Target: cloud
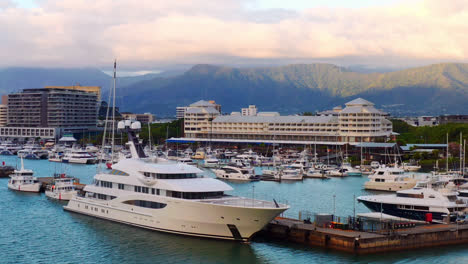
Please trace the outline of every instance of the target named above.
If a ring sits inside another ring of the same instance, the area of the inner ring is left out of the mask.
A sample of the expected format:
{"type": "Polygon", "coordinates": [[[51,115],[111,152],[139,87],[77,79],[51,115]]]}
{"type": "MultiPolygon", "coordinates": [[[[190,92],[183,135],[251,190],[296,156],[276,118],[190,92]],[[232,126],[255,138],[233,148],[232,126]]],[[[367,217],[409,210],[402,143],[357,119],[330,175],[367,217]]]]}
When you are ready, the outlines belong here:
{"type": "Polygon", "coordinates": [[[114,57],[120,62],[134,68],[140,65],[207,63],[227,64],[242,61],[252,62],[266,60],[298,60],[303,59],[330,60],[342,58],[355,58],[359,64],[359,58],[375,58],[375,64],[384,63],[378,58],[404,58],[408,60],[443,60],[468,61],[468,6],[463,0],[441,1],[433,0],[406,2],[383,7],[353,8],[315,8],[297,11],[279,9],[263,10],[253,10],[246,7],[250,0],[223,0],[215,1],[193,0],[179,0],[175,1],[155,0],[128,1],[124,0],[42,0],[36,8],[23,9],[12,5],[11,0],[0,6],[0,35],[5,36],[0,43],[0,66],[101,66],[111,64],[114,57]]]}

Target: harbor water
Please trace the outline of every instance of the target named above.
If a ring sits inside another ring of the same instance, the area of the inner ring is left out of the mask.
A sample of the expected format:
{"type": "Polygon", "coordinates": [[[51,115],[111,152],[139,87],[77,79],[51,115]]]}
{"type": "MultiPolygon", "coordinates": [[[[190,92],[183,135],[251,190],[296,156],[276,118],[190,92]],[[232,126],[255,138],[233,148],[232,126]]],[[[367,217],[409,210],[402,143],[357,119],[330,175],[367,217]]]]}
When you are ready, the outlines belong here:
{"type": "MultiPolygon", "coordinates": [[[[276,241],[268,241],[258,238],[248,244],[226,241],[187,237],[150,231],[64,211],[62,207],[65,203],[47,199],[44,194],[31,194],[12,191],[7,188],[7,178],[1,178],[0,183],[0,263],[434,263],[438,262],[451,263],[463,263],[468,261],[468,246],[451,246],[392,253],[359,256],[276,241]]],[[[354,202],[354,197],[370,193],[361,188],[368,177],[347,177],[326,179],[305,179],[301,182],[274,182],[228,183],[235,189],[231,194],[260,199],[287,202],[291,207],[285,216],[298,218],[299,211],[330,213],[336,211],[337,215],[346,216],[369,211],[362,205],[354,202]]],[[[25,160],[25,168],[32,169],[37,177],[52,176],[53,173],[64,173],[79,178],[81,183],[90,184],[96,172],[96,165],[80,165],[53,163],[46,160],[25,160]]],[[[1,160],[8,165],[20,165],[16,156],[2,156],[1,160]]],[[[205,170],[204,177],[214,177],[211,172],[205,170]]]]}

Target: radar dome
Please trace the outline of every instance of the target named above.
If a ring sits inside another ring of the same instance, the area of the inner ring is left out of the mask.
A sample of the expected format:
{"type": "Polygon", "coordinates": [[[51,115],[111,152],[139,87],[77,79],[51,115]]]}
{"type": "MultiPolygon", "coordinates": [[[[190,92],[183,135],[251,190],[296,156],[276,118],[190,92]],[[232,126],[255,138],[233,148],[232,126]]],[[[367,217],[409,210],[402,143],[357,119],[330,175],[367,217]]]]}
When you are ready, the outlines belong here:
{"type": "Polygon", "coordinates": [[[135,122],[131,124],[131,129],[138,130],[142,129],[141,128],[141,123],[138,121],[135,122]]]}

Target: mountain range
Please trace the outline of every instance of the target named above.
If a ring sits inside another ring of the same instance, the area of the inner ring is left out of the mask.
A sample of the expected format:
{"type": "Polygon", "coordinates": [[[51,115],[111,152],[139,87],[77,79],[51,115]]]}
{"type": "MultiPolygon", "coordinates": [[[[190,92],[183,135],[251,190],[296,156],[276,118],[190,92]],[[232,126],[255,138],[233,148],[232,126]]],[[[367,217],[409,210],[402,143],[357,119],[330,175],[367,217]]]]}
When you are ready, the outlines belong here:
{"type": "MultiPolygon", "coordinates": [[[[394,115],[428,115],[451,114],[468,114],[468,64],[454,63],[444,63],[389,72],[381,72],[365,73],[329,64],[299,64],[269,67],[243,68],[209,65],[196,65],[184,72],[171,72],[164,74],[152,74],[135,77],[118,78],[117,103],[123,111],[151,112],[161,116],[174,116],[176,106],[185,106],[200,99],[213,100],[222,105],[223,112],[239,111],[250,104],[254,104],[262,111],[276,111],[286,114],[329,109],[358,97],[362,97],[375,103],[377,107],[394,115]]],[[[71,85],[78,83],[85,85],[98,85],[106,88],[103,92],[104,97],[110,84],[110,77],[98,69],[33,69],[14,68],[0,71],[0,92],[7,93],[21,88],[40,87],[47,85],[71,85]]]]}

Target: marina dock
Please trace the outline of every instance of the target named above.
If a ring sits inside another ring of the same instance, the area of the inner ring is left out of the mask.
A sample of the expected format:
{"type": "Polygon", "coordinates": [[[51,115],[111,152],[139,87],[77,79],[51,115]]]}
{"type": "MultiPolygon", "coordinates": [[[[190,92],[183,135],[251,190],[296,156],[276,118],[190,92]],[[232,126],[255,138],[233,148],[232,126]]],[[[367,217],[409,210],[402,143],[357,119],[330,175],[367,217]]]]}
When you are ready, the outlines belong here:
{"type": "Polygon", "coordinates": [[[297,219],[281,218],[276,218],[259,233],[259,236],[301,244],[346,252],[356,254],[361,254],[378,253],[419,248],[468,243],[468,224],[461,225],[453,224],[430,224],[408,228],[404,228],[382,232],[367,232],[324,227],[320,227],[313,223],[305,223],[297,219]]]}

